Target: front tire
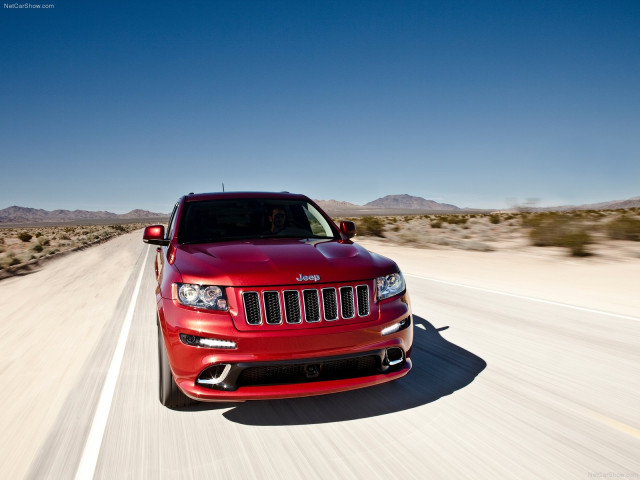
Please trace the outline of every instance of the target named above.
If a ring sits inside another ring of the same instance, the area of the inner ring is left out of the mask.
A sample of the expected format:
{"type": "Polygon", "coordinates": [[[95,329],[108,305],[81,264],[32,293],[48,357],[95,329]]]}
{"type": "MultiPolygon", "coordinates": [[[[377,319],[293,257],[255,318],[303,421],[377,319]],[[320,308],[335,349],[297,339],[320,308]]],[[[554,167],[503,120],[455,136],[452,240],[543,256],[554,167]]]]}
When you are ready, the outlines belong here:
{"type": "Polygon", "coordinates": [[[179,389],[173,377],[170,367],[160,323],[157,323],[158,343],[159,373],[159,399],[161,404],[169,408],[179,408],[199,403],[187,396],[179,389]]]}

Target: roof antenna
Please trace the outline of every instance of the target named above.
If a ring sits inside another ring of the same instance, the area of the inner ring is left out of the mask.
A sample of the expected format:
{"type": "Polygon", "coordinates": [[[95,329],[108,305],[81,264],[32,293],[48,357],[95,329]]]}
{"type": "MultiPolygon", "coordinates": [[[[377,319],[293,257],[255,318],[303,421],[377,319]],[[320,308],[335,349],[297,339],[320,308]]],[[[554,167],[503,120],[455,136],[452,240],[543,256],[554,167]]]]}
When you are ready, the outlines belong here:
{"type": "Polygon", "coordinates": [[[225,192],[225,189],[223,181],[222,184],[222,192],[225,192]]]}

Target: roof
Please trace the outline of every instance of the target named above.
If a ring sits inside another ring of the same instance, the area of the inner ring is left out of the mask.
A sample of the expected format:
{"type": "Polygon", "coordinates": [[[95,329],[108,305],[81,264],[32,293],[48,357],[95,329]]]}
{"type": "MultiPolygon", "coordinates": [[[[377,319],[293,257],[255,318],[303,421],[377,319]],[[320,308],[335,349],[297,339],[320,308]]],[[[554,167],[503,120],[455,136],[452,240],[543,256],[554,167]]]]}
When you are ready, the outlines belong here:
{"type": "Polygon", "coordinates": [[[300,194],[294,194],[286,192],[257,192],[254,191],[250,192],[218,192],[191,194],[185,195],[185,202],[192,202],[208,200],[242,198],[251,198],[293,200],[309,200],[309,198],[300,194]]]}

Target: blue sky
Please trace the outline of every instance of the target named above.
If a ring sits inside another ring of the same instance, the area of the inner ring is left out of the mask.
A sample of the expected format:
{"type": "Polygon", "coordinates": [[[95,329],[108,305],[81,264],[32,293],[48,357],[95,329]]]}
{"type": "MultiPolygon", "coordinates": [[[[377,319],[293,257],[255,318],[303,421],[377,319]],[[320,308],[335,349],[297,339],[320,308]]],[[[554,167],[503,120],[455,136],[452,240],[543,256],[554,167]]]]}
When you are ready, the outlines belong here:
{"type": "Polygon", "coordinates": [[[579,204],[640,196],[640,1],[469,1],[224,1],[144,2],[50,0],[55,9],[0,8],[0,208],[17,205],[39,208],[105,210],[122,213],[137,207],[167,213],[179,195],[194,191],[241,190],[294,191],[319,199],[336,199],[362,204],[388,194],[406,193],[465,207],[500,208],[535,197],[540,205],[579,204]]]}

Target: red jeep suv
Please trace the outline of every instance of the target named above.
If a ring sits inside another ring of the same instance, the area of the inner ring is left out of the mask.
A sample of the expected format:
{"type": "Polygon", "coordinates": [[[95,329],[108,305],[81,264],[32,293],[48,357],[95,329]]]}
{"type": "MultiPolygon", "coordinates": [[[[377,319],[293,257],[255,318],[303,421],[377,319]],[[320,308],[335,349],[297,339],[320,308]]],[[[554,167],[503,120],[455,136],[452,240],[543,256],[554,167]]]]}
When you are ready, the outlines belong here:
{"type": "Polygon", "coordinates": [[[158,246],[155,263],[158,336],[160,402],[169,407],[181,407],[193,401],[237,401],[295,397],[344,391],[391,381],[407,374],[412,366],[410,358],[413,330],[410,303],[402,275],[394,261],[368,251],[349,239],[355,235],[355,224],[343,220],[339,228],[313,201],[302,195],[283,193],[212,193],[185,195],[176,203],[167,228],[162,225],[148,226],[144,232],[144,241],[158,246]]]}

